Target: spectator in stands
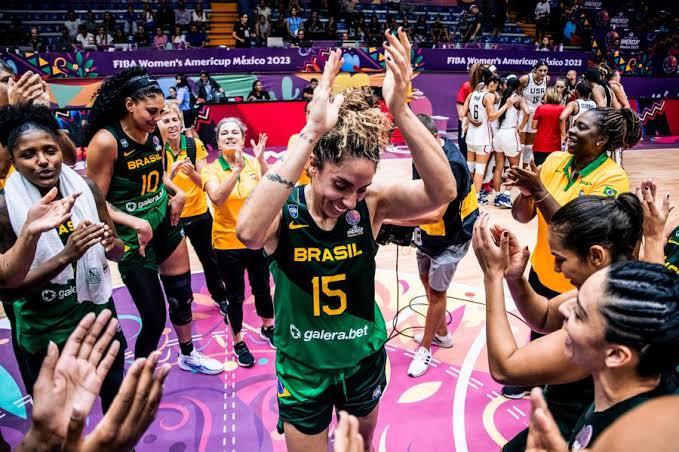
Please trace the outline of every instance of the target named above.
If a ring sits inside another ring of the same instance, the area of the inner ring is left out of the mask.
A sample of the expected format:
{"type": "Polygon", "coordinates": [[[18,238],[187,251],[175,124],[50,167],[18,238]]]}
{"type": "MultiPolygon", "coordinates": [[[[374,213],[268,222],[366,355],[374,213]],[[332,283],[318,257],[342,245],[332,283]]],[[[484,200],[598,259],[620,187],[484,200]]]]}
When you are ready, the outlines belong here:
{"type": "Polygon", "coordinates": [[[390,15],[387,17],[387,21],[385,25],[385,30],[387,29],[391,30],[393,34],[396,34],[399,26],[395,16],[394,15],[390,15]]]}
{"type": "Polygon", "coordinates": [[[271,25],[265,16],[259,14],[258,20],[255,27],[256,39],[256,46],[261,47],[266,47],[268,38],[271,34],[271,25]]]}
{"type": "Polygon", "coordinates": [[[297,39],[297,33],[303,26],[302,18],[299,15],[299,10],[294,5],[290,10],[290,16],[286,18],[286,29],[287,33],[286,40],[293,41],[297,39]]]}
{"type": "Polygon", "coordinates": [[[31,27],[30,32],[29,40],[27,46],[31,47],[34,52],[45,52],[47,49],[45,43],[41,37],[39,31],[37,27],[31,27]]]}
{"type": "Polygon", "coordinates": [[[177,24],[174,29],[174,34],[173,32],[172,40],[173,48],[182,49],[186,46],[186,38],[181,26],[177,24]]]}
{"type": "Polygon", "coordinates": [[[67,20],[64,22],[64,26],[67,28],[69,36],[73,41],[77,35],[79,26],[82,22],[77,16],[73,9],[69,9],[67,13],[67,20]]]}
{"type": "Polygon", "coordinates": [[[69,34],[69,29],[65,26],[62,26],[60,35],[52,50],[59,52],[69,52],[73,51],[73,40],[69,34]]]}
{"type": "Polygon", "coordinates": [[[429,36],[427,23],[426,22],[426,15],[420,15],[417,20],[415,25],[413,29],[413,33],[414,41],[420,43],[427,41],[428,36],[429,36]]]}
{"type": "Polygon", "coordinates": [[[143,27],[137,27],[137,29],[133,36],[132,42],[133,41],[136,45],[138,47],[148,47],[150,46],[150,42],[146,33],[143,27]]]}
{"type": "Polygon", "coordinates": [[[185,8],[185,4],[183,0],[180,0],[177,4],[177,8],[174,12],[175,18],[175,25],[180,25],[183,29],[187,29],[189,24],[191,21],[192,13],[185,8]]]}
{"type": "Polygon", "coordinates": [[[483,21],[483,17],[477,5],[474,4],[470,6],[469,12],[467,16],[467,27],[462,38],[462,42],[466,43],[475,41],[477,37],[481,35],[482,33],[481,29],[483,21]]]}
{"type": "Polygon", "coordinates": [[[297,47],[305,48],[309,48],[312,47],[312,43],[308,40],[307,41],[305,31],[303,28],[298,31],[297,38],[291,42],[292,46],[297,47]]]}
{"type": "Polygon", "coordinates": [[[335,18],[332,16],[330,16],[326,24],[325,32],[327,39],[333,40],[337,39],[338,32],[335,18]]]}
{"type": "Polygon", "coordinates": [[[371,18],[367,28],[368,40],[368,44],[371,46],[377,46],[382,38],[382,28],[376,15],[373,15],[371,18]]]}
{"type": "Polygon", "coordinates": [[[321,38],[324,32],[324,28],[322,23],[319,19],[318,15],[318,11],[312,11],[311,16],[304,24],[304,29],[306,33],[306,37],[309,39],[317,39],[321,38]]]}
{"type": "Polygon", "coordinates": [[[204,47],[206,43],[206,39],[205,35],[198,27],[198,23],[191,23],[189,31],[185,36],[185,40],[189,47],[194,48],[200,48],[204,47]]]}
{"type": "Polygon", "coordinates": [[[493,29],[491,35],[491,39],[495,39],[499,37],[503,31],[505,26],[507,16],[508,4],[508,0],[496,0],[491,10],[491,15],[490,22],[492,23],[493,29]]]}
{"type": "Polygon", "coordinates": [[[546,34],[544,34],[541,41],[537,43],[536,48],[536,50],[541,51],[551,51],[552,49],[550,45],[550,35],[546,34]]]}
{"type": "Polygon", "coordinates": [[[155,16],[156,25],[165,29],[170,30],[174,29],[175,21],[175,14],[173,10],[167,4],[166,0],[158,0],[159,6],[155,16]]]}
{"type": "Polygon", "coordinates": [[[192,128],[195,121],[194,110],[194,97],[186,76],[182,74],[178,74],[175,76],[176,84],[176,100],[170,102],[177,105],[182,114],[185,129],[189,130],[192,128]]]}
{"type": "Polygon", "coordinates": [[[401,27],[403,31],[407,36],[410,41],[412,41],[412,31],[411,26],[407,17],[407,16],[403,15],[402,20],[401,27]]]}
{"type": "Polygon", "coordinates": [[[88,9],[87,16],[87,20],[85,23],[87,30],[87,32],[91,33],[93,36],[97,33],[98,27],[98,23],[96,18],[96,14],[90,9],[88,9]]]}
{"type": "Polygon", "coordinates": [[[248,13],[241,13],[238,21],[234,25],[232,35],[235,40],[235,44],[236,48],[247,48],[251,47],[250,36],[250,31],[248,25],[248,13]]]}
{"type": "Polygon", "coordinates": [[[107,10],[104,14],[102,23],[107,33],[110,34],[114,32],[116,27],[117,27],[117,23],[115,19],[112,14],[108,11],[107,10]]]}
{"type": "Polygon", "coordinates": [[[349,38],[356,41],[364,42],[366,36],[364,31],[364,27],[363,23],[359,21],[353,24],[349,31],[349,38]]]}
{"type": "Polygon", "coordinates": [[[265,0],[260,0],[258,5],[256,9],[257,16],[264,16],[267,21],[269,21],[271,17],[272,12],[270,7],[266,4],[265,0]]]}
{"type": "Polygon", "coordinates": [[[158,49],[159,50],[163,50],[165,49],[168,42],[168,38],[161,27],[160,26],[156,28],[156,33],[153,40],[154,48],[158,49]]]}
{"type": "Polygon", "coordinates": [[[271,36],[276,37],[285,38],[287,34],[287,23],[283,15],[279,15],[279,17],[276,21],[272,23],[271,28],[271,36]]]}
{"type": "Polygon", "coordinates": [[[435,44],[443,42],[450,42],[450,37],[448,31],[441,21],[440,16],[437,16],[435,20],[434,24],[431,25],[430,29],[431,39],[435,44]]]}
{"type": "Polygon", "coordinates": [[[136,33],[136,24],[140,17],[134,12],[133,4],[128,4],[124,17],[123,31],[128,35],[132,35],[132,34],[136,33]]]}
{"type": "Polygon", "coordinates": [[[204,11],[203,6],[201,3],[197,3],[194,10],[192,13],[191,18],[191,22],[193,23],[206,24],[208,21],[207,13],[204,11]]]}
{"type": "Polygon", "coordinates": [[[113,44],[128,44],[129,42],[129,38],[124,32],[121,26],[117,26],[113,36],[113,44]]]}
{"type": "Polygon", "coordinates": [[[78,28],[78,32],[75,39],[76,44],[79,44],[80,46],[84,46],[88,44],[90,35],[93,39],[94,37],[92,34],[88,32],[86,24],[80,24],[78,28]]]}
{"type": "Polygon", "coordinates": [[[156,18],[155,19],[156,14],[152,11],[150,3],[144,3],[144,9],[142,14],[144,23],[144,31],[148,34],[152,32],[155,28],[156,18]]]}
{"type": "Polygon", "coordinates": [[[288,11],[290,11],[291,13],[292,8],[296,8],[298,12],[298,14],[301,18],[304,9],[302,5],[299,0],[290,0],[288,3],[288,11]]]}
{"type": "Polygon", "coordinates": [[[536,30],[536,37],[538,42],[541,42],[546,30],[549,25],[549,18],[551,13],[550,4],[548,0],[538,0],[535,8],[536,30]]]}
{"type": "Polygon", "coordinates": [[[95,38],[97,46],[102,47],[108,46],[113,44],[113,38],[108,32],[103,24],[98,27],[97,34],[95,38]]]}
{"type": "Polygon", "coordinates": [[[252,83],[252,88],[249,94],[248,93],[247,101],[270,100],[270,96],[268,92],[263,88],[261,81],[257,80],[252,83]]]}
{"type": "Polygon", "coordinates": [[[169,93],[167,97],[166,96],[166,100],[170,101],[178,99],[177,98],[177,90],[176,86],[171,86],[169,89],[169,93]]]}
{"type": "Polygon", "coordinates": [[[358,0],[342,0],[341,2],[342,12],[342,16],[347,24],[352,23],[355,19],[357,15],[356,5],[358,2],[358,0]]]}
{"type": "Polygon", "coordinates": [[[197,103],[215,102],[219,100],[219,98],[225,96],[224,89],[211,77],[207,71],[200,71],[200,78],[197,84],[198,88],[197,93],[198,98],[197,103]]]}
{"type": "Polygon", "coordinates": [[[311,78],[308,86],[304,88],[303,93],[303,99],[307,100],[311,100],[313,98],[313,94],[315,89],[318,85],[318,80],[315,78],[311,78]]]}

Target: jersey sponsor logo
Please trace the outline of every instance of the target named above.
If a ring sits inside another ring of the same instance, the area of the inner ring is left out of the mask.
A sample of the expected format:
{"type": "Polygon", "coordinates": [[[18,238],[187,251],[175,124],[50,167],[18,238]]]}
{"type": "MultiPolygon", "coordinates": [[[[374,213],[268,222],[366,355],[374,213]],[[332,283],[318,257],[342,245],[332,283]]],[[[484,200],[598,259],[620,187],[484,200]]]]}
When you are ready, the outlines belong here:
{"type": "Polygon", "coordinates": [[[364,252],[357,248],[356,243],[347,244],[347,245],[340,245],[333,248],[321,248],[311,247],[307,248],[303,247],[295,247],[293,251],[293,262],[310,262],[314,261],[318,262],[335,261],[344,260],[360,256],[364,252]]]}
{"type": "MultiPolygon", "coordinates": [[[[158,154],[153,154],[146,157],[133,160],[127,162],[127,166],[129,170],[133,170],[138,168],[142,168],[149,165],[153,164],[162,159],[162,157],[158,154]]],[[[131,153],[135,151],[131,151],[131,153]]]]}
{"type": "Polygon", "coordinates": [[[125,204],[125,208],[128,212],[132,212],[136,210],[141,209],[147,206],[154,204],[160,200],[163,195],[162,191],[154,196],[139,202],[130,201],[125,204]]]}
{"type": "Polygon", "coordinates": [[[290,230],[294,230],[308,227],[310,226],[307,224],[300,224],[293,222],[295,221],[290,221],[289,225],[288,226],[290,230]]]}
{"type": "Polygon", "coordinates": [[[125,158],[131,155],[136,151],[134,149],[130,151],[125,151],[124,150],[123,155],[125,158]]]}
{"type": "Polygon", "coordinates": [[[303,340],[304,342],[319,341],[331,342],[353,340],[359,338],[368,336],[368,326],[367,324],[359,328],[351,328],[347,331],[308,330],[304,331],[300,331],[294,324],[289,325],[292,338],[296,340],[303,340]]]}
{"type": "Polygon", "coordinates": [[[43,300],[44,301],[48,303],[53,301],[57,298],[57,294],[55,291],[48,289],[42,291],[41,296],[43,300]]]}
{"type": "Polygon", "coordinates": [[[360,213],[356,210],[353,209],[346,212],[345,216],[347,223],[353,226],[357,225],[360,222],[361,218],[360,213]]]}
{"type": "Polygon", "coordinates": [[[289,205],[288,206],[288,211],[291,217],[294,219],[298,218],[298,206],[296,205],[291,204],[289,205]]]}
{"type": "Polygon", "coordinates": [[[76,286],[74,285],[67,289],[61,290],[57,292],[50,289],[46,289],[42,291],[41,296],[44,302],[49,303],[58,300],[60,301],[76,293],[76,286]]]}

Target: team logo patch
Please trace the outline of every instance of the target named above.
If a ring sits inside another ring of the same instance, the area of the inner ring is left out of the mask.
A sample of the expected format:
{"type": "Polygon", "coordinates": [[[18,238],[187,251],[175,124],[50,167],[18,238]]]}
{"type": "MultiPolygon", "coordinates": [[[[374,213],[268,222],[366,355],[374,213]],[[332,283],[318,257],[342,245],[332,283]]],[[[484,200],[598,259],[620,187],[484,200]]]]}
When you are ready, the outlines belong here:
{"type": "Polygon", "coordinates": [[[153,138],[153,144],[156,151],[160,151],[162,148],[159,137],[154,135],[153,138]]]}
{"type": "Polygon", "coordinates": [[[347,223],[353,226],[357,225],[360,222],[361,218],[360,213],[356,210],[353,209],[346,212],[345,216],[347,223]]]}
{"type": "Polygon", "coordinates": [[[88,284],[97,285],[101,283],[102,277],[98,269],[96,268],[89,268],[87,271],[87,280],[88,284]]]}
{"type": "Polygon", "coordinates": [[[278,379],[277,388],[277,393],[278,397],[289,397],[290,393],[287,389],[283,384],[280,379],[278,379]]]}
{"type": "Polygon", "coordinates": [[[615,189],[609,186],[605,186],[603,190],[603,195],[609,197],[613,197],[617,195],[618,193],[619,192],[615,189]]]}
{"type": "Polygon", "coordinates": [[[590,441],[592,437],[593,430],[591,425],[587,425],[582,428],[576,437],[575,441],[574,441],[572,450],[576,451],[579,450],[584,449],[588,446],[590,441]]]}
{"type": "Polygon", "coordinates": [[[357,226],[353,226],[348,230],[347,231],[347,236],[348,238],[355,237],[355,236],[362,235],[364,231],[363,227],[357,226]]]}
{"type": "Polygon", "coordinates": [[[128,141],[124,138],[123,137],[120,141],[120,143],[123,148],[127,148],[129,145],[128,141]]]}
{"type": "Polygon", "coordinates": [[[301,333],[299,329],[293,324],[291,324],[290,327],[290,332],[291,336],[295,339],[299,339],[301,337],[301,333]]]}
{"type": "Polygon", "coordinates": [[[289,204],[288,206],[288,210],[291,217],[295,219],[298,218],[298,206],[293,204],[289,204]]]}
{"type": "Polygon", "coordinates": [[[48,302],[48,303],[53,301],[57,298],[57,294],[55,291],[48,289],[42,291],[41,296],[43,300],[43,301],[48,302]]]}

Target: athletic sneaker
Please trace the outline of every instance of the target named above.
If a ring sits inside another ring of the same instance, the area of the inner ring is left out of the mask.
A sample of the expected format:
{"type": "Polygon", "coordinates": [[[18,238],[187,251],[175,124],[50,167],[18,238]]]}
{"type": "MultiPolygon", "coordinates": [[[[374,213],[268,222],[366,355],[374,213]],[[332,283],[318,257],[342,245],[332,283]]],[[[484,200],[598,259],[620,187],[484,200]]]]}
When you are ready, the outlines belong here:
{"type": "Polygon", "coordinates": [[[255,358],[250,352],[247,346],[243,340],[234,345],[234,352],[237,358],[237,363],[239,366],[248,368],[254,366],[255,362],[255,358]]]}
{"type": "Polygon", "coordinates": [[[531,387],[503,386],[502,391],[501,391],[503,396],[509,399],[521,399],[530,394],[531,387]]]}
{"type": "Polygon", "coordinates": [[[495,206],[501,208],[511,209],[512,207],[512,203],[510,195],[506,193],[500,193],[495,196],[493,204],[495,206]]]}
{"type": "Polygon", "coordinates": [[[224,300],[219,302],[218,301],[219,310],[220,314],[226,317],[228,313],[228,307],[229,305],[228,300],[224,300]]]}
{"type": "Polygon", "coordinates": [[[427,370],[431,362],[432,358],[431,352],[424,347],[420,346],[415,354],[411,363],[408,369],[408,375],[411,377],[418,377],[424,374],[427,370]]]}
{"type": "MultiPolygon", "coordinates": [[[[449,331],[445,336],[441,336],[437,334],[435,334],[431,344],[443,348],[452,348],[454,344],[452,336],[449,331]]],[[[423,333],[419,333],[414,336],[414,341],[417,343],[422,343],[423,333]]]]}
{"type": "Polygon", "coordinates": [[[224,369],[223,364],[217,360],[206,356],[194,349],[190,355],[184,355],[180,353],[178,359],[178,367],[184,370],[210,375],[220,374],[224,369]]]}
{"type": "Polygon", "coordinates": [[[261,338],[268,342],[270,346],[272,349],[276,349],[275,345],[274,344],[274,326],[272,326],[265,328],[263,325],[260,329],[260,338],[261,338]]]}
{"type": "Polygon", "coordinates": [[[488,204],[488,196],[486,192],[482,190],[479,194],[477,199],[478,205],[482,206],[488,204]]]}

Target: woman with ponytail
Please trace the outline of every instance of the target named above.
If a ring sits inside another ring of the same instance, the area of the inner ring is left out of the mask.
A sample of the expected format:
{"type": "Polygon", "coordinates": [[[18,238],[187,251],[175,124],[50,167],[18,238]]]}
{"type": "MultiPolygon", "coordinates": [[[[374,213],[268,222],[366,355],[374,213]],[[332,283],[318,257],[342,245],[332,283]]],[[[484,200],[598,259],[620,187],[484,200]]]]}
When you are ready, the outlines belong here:
{"type": "Polygon", "coordinates": [[[87,174],[97,185],[106,198],[108,210],[125,245],[125,253],[119,265],[120,273],[140,314],[142,326],[135,345],[135,357],[145,357],[155,350],[165,327],[166,313],[164,291],[168,299],[170,319],[176,331],[180,348],[178,363],[180,369],[218,375],[224,368],[219,361],[206,357],[193,348],[191,304],[193,297],[187,245],[184,232],[179,221],[186,199],[185,195],[173,182],[163,166],[167,129],[158,127],[164,105],[163,93],[156,81],[150,78],[142,68],[133,68],[121,72],[107,79],[96,94],[88,120],[88,133],[87,174]]]}
{"type": "MultiPolygon", "coordinates": [[[[563,436],[570,437],[578,418],[593,399],[591,375],[593,370],[564,354],[564,345],[567,341],[566,331],[560,328],[568,315],[563,306],[572,306],[573,301],[582,297],[582,287],[592,275],[611,265],[634,260],[642,235],[644,215],[639,198],[631,193],[625,193],[616,199],[599,196],[583,196],[571,201],[554,214],[549,229],[549,241],[558,271],[578,289],[549,300],[533,291],[523,274],[529,257],[528,249],[521,246],[512,233],[498,226],[489,229],[487,217],[482,218],[475,229],[473,241],[474,248],[485,275],[487,311],[487,340],[490,372],[494,379],[502,383],[529,386],[546,384],[545,397],[563,436]],[[508,322],[502,286],[504,277],[519,310],[530,328],[549,334],[522,347],[518,347],[508,322]]],[[[505,445],[504,451],[524,450],[527,430],[505,445]]]]}

